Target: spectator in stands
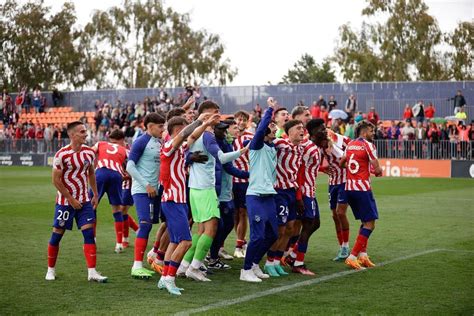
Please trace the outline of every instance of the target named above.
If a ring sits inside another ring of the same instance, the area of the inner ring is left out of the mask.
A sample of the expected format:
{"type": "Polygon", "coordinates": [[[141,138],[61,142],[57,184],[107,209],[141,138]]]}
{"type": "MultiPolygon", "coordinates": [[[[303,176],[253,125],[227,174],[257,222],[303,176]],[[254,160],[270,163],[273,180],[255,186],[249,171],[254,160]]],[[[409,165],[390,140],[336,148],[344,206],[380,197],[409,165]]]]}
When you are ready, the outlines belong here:
{"type": "Polygon", "coordinates": [[[346,125],[346,129],[344,135],[352,139],[356,138],[355,137],[355,122],[353,117],[352,116],[349,120],[348,124],[346,125]]]}
{"type": "Polygon", "coordinates": [[[53,105],[55,107],[59,105],[59,101],[62,100],[63,96],[61,92],[55,87],[54,87],[52,91],[52,95],[53,105]]]}
{"type": "Polygon", "coordinates": [[[327,108],[327,104],[325,100],[322,95],[320,95],[318,100],[317,103],[320,107],[320,108],[324,106],[325,107],[327,108]]]}
{"type": "Polygon", "coordinates": [[[384,122],[380,121],[377,123],[377,127],[375,135],[376,139],[386,139],[387,137],[387,133],[384,127],[383,128],[383,123],[384,122]]]}
{"type": "Polygon", "coordinates": [[[412,109],[414,117],[415,117],[417,122],[423,122],[424,120],[425,115],[424,108],[424,104],[422,100],[420,100],[414,105],[412,109]]]}
{"type": "Polygon", "coordinates": [[[474,120],[472,120],[470,125],[471,127],[469,133],[469,140],[474,141],[474,120]]]}
{"type": "Polygon", "coordinates": [[[35,112],[38,113],[40,112],[41,102],[42,94],[41,96],[40,86],[38,85],[36,85],[33,91],[33,105],[35,109],[35,112]]]}
{"type": "Polygon", "coordinates": [[[403,118],[405,121],[409,119],[413,118],[413,114],[412,109],[409,104],[406,104],[403,116],[403,118]]]}
{"type": "Polygon", "coordinates": [[[459,112],[462,107],[466,105],[466,101],[463,95],[461,90],[457,90],[457,91],[456,95],[452,98],[448,99],[448,101],[452,100],[454,104],[454,115],[455,115],[459,112]]]}
{"type": "Polygon", "coordinates": [[[0,122],[4,124],[5,124],[5,119],[4,108],[4,104],[3,97],[4,96],[0,95],[0,122]]]}
{"type": "Polygon", "coordinates": [[[456,119],[464,121],[467,120],[467,116],[465,112],[464,106],[462,106],[456,114],[455,117],[456,119]]]}
{"type": "Polygon", "coordinates": [[[404,151],[404,157],[405,159],[412,158],[412,145],[411,141],[415,139],[415,130],[413,127],[412,122],[411,120],[407,120],[402,129],[401,132],[402,137],[404,146],[403,145],[404,151]]]}
{"type": "Polygon", "coordinates": [[[430,141],[429,145],[430,145],[431,149],[430,150],[430,158],[434,159],[438,159],[439,155],[439,146],[441,134],[441,132],[438,128],[436,123],[435,122],[431,122],[431,124],[430,128],[427,133],[427,136],[430,141]]]}
{"type": "Polygon", "coordinates": [[[450,125],[449,127],[449,131],[450,151],[450,159],[456,159],[457,157],[457,146],[459,139],[459,135],[457,127],[454,125],[450,125]]]}
{"type": "Polygon", "coordinates": [[[321,107],[316,100],[315,100],[310,108],[311,115],[313,119],[322,117],[321,116],[321,107]]]}
{"type": "Polygon", "coordinates": [[[329,98],[329,100],[327,104],[328,104],[328,111],[330,112],[337,107],[337,101],[335,99],[334,95],[331,95],[329,98]]]}
{"type": "Polygon", "coordinates": [[[355,116],[355,122],[357,123],[365,119],[364,114],[364,113],[360,111],[356,113],[355,116]]]}
{"type": "Polygon", "coordinates": [[[349,116],[353,116],[357,109],[357,103],[356,98],[354,94],[351,94],[347,100],[346,103],[345,108],[345,112],[348,113],[349,116]]]}
{"type": "Polygon", "coordinates": [[[430,102],[428,106],[425,110],[425,117],[428,119],[432,119],[434,117],[436,110],[432,102],[430,102]]]}
{"type": "Polygon", "coordinates": [[[53,133],[52,124],[48,124],[44,129],[44,139],[46,146],[46,152],[52,152],[52,145],[53,133]]]}
{"type": "Polygon", "coordinates": [[[422,159],[423,159],[423,143],[426,139],[426,129],[423,127],[423,123],[419,122],[418,121],[416,129],[415,130],[415,158],[422,159]]]}
{"type": "Polygon", "coordinates": [[[37,152],[39,153],[43,153],[44,151],[44,126],[42,126],[39,124],[37,124],[36,127],[36,132],[35,137],[37,145],[37,152]]]}
{"type": "Polygon", "coordinates": [[[19,91],[15,99],[16,112],[18,113],[22,113],[23,106],[25,99],[25,89],[23,88],[21,89],[19,89],[19,91]]]}
{"type": "Polygon", "coordinates": [[[376,107],[371,107],[367,117],[368,121],[372,123],[374,126],[378,126],[378,123],[380,119],[378,114],[376,113],[375,108],[376,107]]]}
{"type": "Polygon", "coordinates": [[[329,114],[325,106],[321,107],[320,108],[321,112],[320,113],[320,118],[323,119],[326,125],[328,124],[329,118],[328,119],[329,114]]]}
{"type": "Polygon", "coordinates": [[[467,157],[468,148],[469,144],[469,133],[472,125],[466,126],[461,120],[458,124],[457,128],[459,137],[460,149],[461,159],[466,159],[467,157]]]}

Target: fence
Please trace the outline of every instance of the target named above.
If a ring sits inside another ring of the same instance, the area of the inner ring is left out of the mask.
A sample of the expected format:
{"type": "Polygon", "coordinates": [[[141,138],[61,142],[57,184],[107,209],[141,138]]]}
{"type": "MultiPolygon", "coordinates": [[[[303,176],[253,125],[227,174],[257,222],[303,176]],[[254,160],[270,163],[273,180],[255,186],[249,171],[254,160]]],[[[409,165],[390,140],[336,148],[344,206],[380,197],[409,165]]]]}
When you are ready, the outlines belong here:
{"type": "MultiPolygon", "coordinates": [[[[420,159],[443,160],[449,159],[466,160],[474,160],[474,142],[461,141],[461,142],[441,141],[437,143],[433,143],[429,141],[415,140],[375,140],[375,143],[379,158],[398,159],[420,159]]],[[[53,154],[62,147],[69,143],[69,139],[53,139],[52,141],[28,139],[15,140],[7,139],[0,142],[0,153],[44,153],[53,154]]],[[[131,138],[128,142],[131,143],[131,138]]]]}
{"type": "MultiPolygon", "coordinates": [[[[453,115],[453,103],[447,99],[454,96],[457,89],[462,90],[468,104],[467,110],[468,120],[474,119],[474,81],[440,81],[436,82],[399,82],[355,83],[348,84],[340,83],[324,83],[262,86],[210,87],[202,87],[202,94],[207,97],[216,101],[221,105],[223,113],[232,113],[240,109],[251,111],[257,102],[263,106],[269,96],[275,97],[281,104],[291,109],[301,100],[308,106],[321,95],[327,100],[333,94],[338,103],[338,108],[343,108],[349,95],[354,94],[357,98],[357,105],[359,110],[366,112],[373,106],[383,119],[401,119],[406,103],[412,105],[419,100],[424,100],[426,105],[432,101],[437,111],[436,116],[443,117],[453,115]]],[[[61,105],[72,105],[76,111],[93,111],[95,101],[100,100],[115,104],[118,99],[123,103],[128,102],[141,102],[146,97],[158,96],[161,89],[148,89],[134,89],[112,90],[80,91],[65,92],[61,105]]],[[[165,90],[171,95],[175,96],[183,92],[183,88],[170,88],[165,90]]],[[[48,100],[48,104],[52,104],[51,93],[44,93],[48,100]]]]}

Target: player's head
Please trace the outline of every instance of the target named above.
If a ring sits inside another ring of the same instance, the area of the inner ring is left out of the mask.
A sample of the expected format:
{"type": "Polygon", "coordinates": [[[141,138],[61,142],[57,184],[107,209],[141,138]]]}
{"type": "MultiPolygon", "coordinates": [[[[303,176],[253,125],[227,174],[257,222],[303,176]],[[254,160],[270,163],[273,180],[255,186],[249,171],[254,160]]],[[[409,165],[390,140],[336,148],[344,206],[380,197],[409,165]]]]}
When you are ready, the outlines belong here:
{"type": "Polygon", "coordinates": [[[216,139],[222,139],[226,138],[227,131],[229,127],[229,123],[228,125],[226,121],[221,121],[216,125],[214,127],[214,132],[216,139]]]}
{"type": "Polygon", "coordinates": [[[265,136],[264,141],[268,143],[272,142],[276,137],[276,133],[278,128],[275,122],[276,121],[271,121],[271,122],[267,128],[265,134],[265,136]]]}
{"type": "Polygon", "coordinates": [[[116,129],[112,131],[109,136],[109,141],[112,143],[118,144],[122,146],[125,146],[125,136],[124,132],[118,129],[116,129]]]}
{"type": "Polygon", "coordinates": [[[78,121],[73,121],[75,122],[68,123],[67,126],[67,132],[68,136],[72,143],[73,143],[86,144],[87,132],[85,125],[82,122],[78,121]]]}
{"type": "Polygon", "coordinates": [[[240,131],[243,132],[247,128],[249,119],[250,119],[250,116],[248,112],[241,110],[234,114],[234,117],[240,131]]]}
{"type": "Polygon", "coordinates": [[[355,136],[363,138],[369,141],[373,141],[374,137],[375,126],[371,123],[368,121],[364,120],[360,122],[356,125],[355,132],[355,136]]]}
{"type": "Polygon", "coordinates": [[[227,130],[227,134],[231,136],[234,139],[238,137],[239,137],[241,132],[240,127],[236,120],[235,121],[234,117],[228,117],[225,121],[229,126],[229,128],[227,130]]]}
{"type": "Polygon", "coordinates": [[[316,119],[311,119],[306,125],[306,130],[308,131],[310,140],[315,144],[320,147],[325,148],[328,146],[328,137],[326,128],[323,119],[318,118],[316,119]]]}
{"type": "Polygon", "coordinates": [[[170,119],[167,123],[167,131],[168,133],[172,138],[182,131],[182,129],[188,124],[185,118],[179,116],[175,116],[170,119]]]}
{"type": "Polygon", "coordinates": [[[210,100],[206,100],[199,105],[198,112],[199,115],[203,113],[218,114],[220,108],[218,104],[210,100]]]}
{"type": "Polygon", "coordinates": [[[303,123],[299,120],[291,120],[284,124],[284,128],[285,132],[288,136],[289,140],[293,143],[297,144],[303,141],[304,135],[304,127],[303,123]]]}
{"type": "Polygon", "coordinates": [[[169,121],[171,118],[176,117],[184,117],[184,116],[186,112],[183,108],[176,108],[172,109],[168,112],[166,117],[166,121],[169,121]]]}
{"type": "Polygon", "coordinates": [[[296,106],[292,111],[291,115],[293,120],[299,120],[305,125],[308,123],[311,118],[311,115],[309,110],[308,107],[304,106],[296,106]]]}
{"type": "Polygon", "coordinates": [[[278,127],[282,129],[285,124],[285,123],[289,121],[289,114],[287,110],[288,109],[281,107],[283,108],[278,108],[274,113],[274,119],[278,127]]]}
{"type": "Polygon", "coordinates": [[[188,123],[192,123],[195,119],[195,113],[194,109],[190,108],[191,109],[188,109],[184,115],[184,116],[186,119],[188,123]]]}
{"type": "Polygon", "coordinates": [[[152,136],[157,138],[161,138],[164,130],[165,118],[162,116],[156,113],[150,113],[145,116],[144,121],[144,125],[148,133],[152,136]]]}

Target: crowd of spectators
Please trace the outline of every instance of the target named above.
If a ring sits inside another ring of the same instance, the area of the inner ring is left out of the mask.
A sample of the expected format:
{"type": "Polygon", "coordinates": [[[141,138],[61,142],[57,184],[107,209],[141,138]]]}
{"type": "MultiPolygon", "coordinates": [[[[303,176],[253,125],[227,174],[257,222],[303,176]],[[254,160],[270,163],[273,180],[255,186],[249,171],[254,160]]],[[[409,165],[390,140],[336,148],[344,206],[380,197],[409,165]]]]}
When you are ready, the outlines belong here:
{"type": "MultiPolygon", "coordinates": [[[[427,107],[422,100],[412,106],[407,103],[402,118],[398,121],[391,121],[389,125],[378,114],[375,107],[371,107],[368,113],[359,112],[356,96],[351,93],[340,110],[337,101],[333,95],[326,101],[322,95],[308,107],[313,118],[322,118],[331,130],[354,139],[355,125],[360,121],[366,119],[376,126],[376,140],[388,140],[405,145],[400,156],[404,158],[423,158],[436,155],[420,154],[421,151],[433,151],[416,142],[407,151],[407,142],[419,141],[434,144],[439,144],[445,141],[456,145],[456,149],[449,148],[450,153],[456,151],[460,157],[468,157],[469,147],[468,142],[474,140],[474,123],[467,125],[464,107],[467,103],[459,90],[455,97],[451,98],[454,104],[454,114],[450,120],[434,120],[436,112],[435,106],[430,102],[427,107]],[[344,111],[345,117],[332,118],[331,111],[344,111]]],[[[96,100],[94,105],[95,113],[93,122],[87,120],[86,112],[81,119],[88,127],[88,142],[92,144],[107,139],[110,132],[115,129],[121,129],[130,140],[143,133],[142,122],[145,115],[154,111],[165,116],[171,111],[183,111],[190,122],[194,120],[196,108],[205,98],[198,87],[189,86],[181,93],[174,97],[168,94],[165,90],[161,90],[158,96],[148,97],[141,101],[136,102],[117,100],[113,103],[105,100],[96,100]]],[[[42,152],[55,150],[67,142],[66,124],[38,124],[31,121],[19,123],[20,112],[30,111],[43,112],[47,103],[38,86],[34,88],[31,96],[25,88],[21,89],[14,101],[5,89],[0,100],[0,118],[5,123],[0,130],[0,151],[42,152]]],[[[255,130],[263,114],[263,109],[257,103],[251,112],[250,130],[255,130]]],[[[383,145],[382,151],[388,156],[391,145],[383,145]]],[[[55,89],[54,106],[59,101],[60,95],[55,89]]],[[[298,105],[305,105],[300,101],[298,105]]]]}

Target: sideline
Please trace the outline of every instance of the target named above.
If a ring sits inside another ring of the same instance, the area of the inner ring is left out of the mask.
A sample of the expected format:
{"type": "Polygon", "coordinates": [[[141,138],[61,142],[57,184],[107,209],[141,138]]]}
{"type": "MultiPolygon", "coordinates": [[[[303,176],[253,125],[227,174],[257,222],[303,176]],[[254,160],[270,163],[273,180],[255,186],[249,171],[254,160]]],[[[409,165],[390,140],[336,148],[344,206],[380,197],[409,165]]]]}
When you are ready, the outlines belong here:
{"type": "MultiPolygon", "coordinates": [[[[365,270],[348,270],[335,273],[317,278],[278,287],[232,299],[222,301],[197,308],[185,310],[174,314],[176,316],[184,316],[197,313],[204,312],[214,309],[233,305],[278,293],[289,290],[301,287],[320,283],[352,274],[367,271],[370,269],[365,270]]],[[[400,257],[380,263],[378,263],[376,268],[398,262],[433,253],[442,252],[474,253],[474,251],[449,249],[432,249],[400,257]]]]}

